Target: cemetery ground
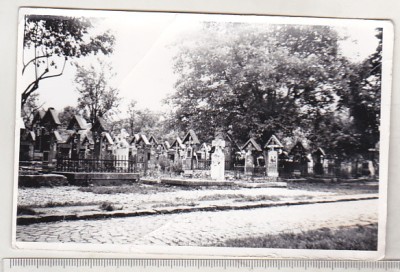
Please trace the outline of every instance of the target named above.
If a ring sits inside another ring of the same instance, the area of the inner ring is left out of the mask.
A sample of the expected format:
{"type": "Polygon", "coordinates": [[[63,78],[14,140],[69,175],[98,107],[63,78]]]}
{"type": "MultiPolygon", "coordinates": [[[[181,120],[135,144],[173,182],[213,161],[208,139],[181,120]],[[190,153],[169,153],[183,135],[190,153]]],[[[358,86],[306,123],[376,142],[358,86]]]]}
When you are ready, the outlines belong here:
{"type": "Polygon", "coordinates": [[[18,188],[17,242],[71,242],[86,243],[155,245],[260,247],[275,248],[306,248],[376,250],[378,211],[378,181],[356,179],[339,181],[329,181],[298,179],[293,181],[288,180],[287,187],[249,187],[239,181],[227,186],[176,186],[151,182],[138,182],[130,185],[81,187],[73,186],[29,188],[18,188]]]}

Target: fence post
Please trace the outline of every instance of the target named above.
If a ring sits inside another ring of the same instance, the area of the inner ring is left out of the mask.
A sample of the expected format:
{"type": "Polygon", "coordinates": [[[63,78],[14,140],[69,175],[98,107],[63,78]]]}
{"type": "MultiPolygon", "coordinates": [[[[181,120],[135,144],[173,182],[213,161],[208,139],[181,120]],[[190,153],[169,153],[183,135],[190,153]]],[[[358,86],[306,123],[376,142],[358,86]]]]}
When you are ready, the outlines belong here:
{"type": "Polygon", "coordinates": [[[146,147],[145,149],[144,164],[144,174],[146,177],[148,166],[148,153],[149,151],[146,147]]]}

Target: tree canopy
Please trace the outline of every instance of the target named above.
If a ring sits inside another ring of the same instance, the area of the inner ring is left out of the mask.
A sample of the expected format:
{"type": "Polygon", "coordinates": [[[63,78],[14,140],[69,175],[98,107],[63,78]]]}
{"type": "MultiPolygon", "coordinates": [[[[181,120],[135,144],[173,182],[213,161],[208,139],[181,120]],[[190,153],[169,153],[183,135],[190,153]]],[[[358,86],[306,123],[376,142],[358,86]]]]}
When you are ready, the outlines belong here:
{"type": "Polygon", "coordinates": [[[84,115],[86,115],[89,122],[93,124],[98,117],[105,117],[106,114],[109,114],[116,110],[120,101],[119,90],[109,85],[109,81],[113,76],[112,69],[110,65],[99,60],[99,67],[92,64],[88,67],[76,64],[77,70],[75,77],[76,90],[79,92],[78,104],[77,108],[83,111],[84,115]]]}
{"type": "Polygon", "coordinates": [[[69,123],[74,116],[74,115],[79,114],[79,110],[76,108],[72,106],[65,106],[61,112],[59,112],[58,117],[61,123],[62,127],[67,128],[67,127],[69,124],[69,123]]]}
{"type": "Polygon", "coordinates": [[[124,129],[132,135],[137,134],[146,134],[149,138],[152,134],[160,143],[166,140],[173,141],[179,133],[173,129],[169,123],[171,121],[168,114],[158,112],[147,109],[140,109],[136,107],[137,101],[131,100],[128,105],[127,113],[127,117],[118,121],[115,121],[112,125],[114,132],[119,133],[120,129],[124,129]]]}
{"type": "Polygon", "coordinates": [[[21,110],[21,116],[23,120],[26,127],[29,127],[36,113],[43,105],[41,104],[39,104],[39,97],[38,93],[34,93],[29,97],[24,105],[21,110]]]}
{"type": "Polygon", "coordinates": [[[60,76],[63,74],[66,63],[70,59],[83,57],[92,54],[102,53],[106,55],[112,53],[114,42],[114,36],[107,32],[97,34],[90,34],[90,30],[93,26],[91,18],[83,18],[59,16],[41,15],[26,15],[24,25],[23,48],[23,62],[22,75],[29,78],[29,83],[22,92],[21,101],[22,108],[28,99],[39,87],[39,83],[43,80],[60,76]]]}
{"type": "MultiPolygon", "coordinates": [[[[205,23],[201,35],[189,36],[179,43],[174,68],[178,78],[175,86],[177,91],[169,100],[176,110],[175,114],[176,126],[181,130],[195,129],[204,140],[211,139],[215,128],[220,127],[231,134],[237,141],[244,142],[250,137],[255,137],[265,142],[272,133],[282,137],[293,136],[298,128],[302,129],[302,134],[316,146],[323,146],[333,152],[352,152],[355,148],[341,145],[351,145],[355,141],[360,141],[360,137],[355,137],[354,126],[360,125],[359,132],[370,126],[376,129],[376,125],[364,124],[370,122],[376,124],[377,116],[357,116],[360,112],[356,105],[366,103],[373,114],[380,111],[380,103],[376,101],[377,95],[380,91],[380,77],[366,77],[366,70],[371,70],[373,64],[380,65],[378,48],[376,54],[361,65],[354,64],[341,55],[339,48],[340,35],[330,26],[270,25],[251,25],[240,23],[205,23]],[[372,83],[374,87],[368,87],[372,83]]],[[[365,145],[374,145],[374,139],[369,139],[365,145]]]]}

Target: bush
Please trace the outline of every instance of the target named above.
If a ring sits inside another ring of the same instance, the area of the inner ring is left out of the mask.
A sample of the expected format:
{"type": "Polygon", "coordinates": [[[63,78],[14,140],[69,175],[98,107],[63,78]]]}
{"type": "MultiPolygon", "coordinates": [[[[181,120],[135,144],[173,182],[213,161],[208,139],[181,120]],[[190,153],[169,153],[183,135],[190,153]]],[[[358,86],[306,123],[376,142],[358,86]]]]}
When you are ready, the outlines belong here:
{"type": "Polygon", "coordinates": [[[172,169],[171,170],[176,173],[179,174],[184,172],[183,170],[183,166],[181,161],[179,161],[177,162],[172,165],[172,169]]]}
{"type": "Polygon", "coordinates": [[[31,208],[26,206],[25,206],[18,206],[17,209],[17,215],[35,215],[38,213],[31,208]]]}
{"type": "Polygon", "coordinates": [[[160,157],[158,163],[162,171],[166,171],[164,170],[169,169],[170,165],[170,160],[168,160],[165,156],[161,156],[163,157],[160,157]]]}
{"type": "Polygon", "coordinates": [[[116,209],[116,208],[113,203],[107,202],[103,202],[100,206],[99,208],[102,210],[107,211],[115,211],[116,209]]]}
{"type": "Polygon", "coordinates": [[[37,205],[34,207],[44,208],[48,208],[63,207],[80,206],[97,205],[100,203],[92,201],[87,202],[81,201],[72,201],[58,202],[50,201],[43,204],[37,205]]]}

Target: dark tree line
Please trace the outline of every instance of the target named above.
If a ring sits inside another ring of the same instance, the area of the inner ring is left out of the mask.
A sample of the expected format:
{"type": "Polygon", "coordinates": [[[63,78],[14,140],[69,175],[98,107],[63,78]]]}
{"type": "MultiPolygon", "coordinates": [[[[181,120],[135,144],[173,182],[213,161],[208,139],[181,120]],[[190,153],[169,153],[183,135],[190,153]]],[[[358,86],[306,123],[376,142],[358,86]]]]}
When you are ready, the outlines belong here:
{"type": "Polygon", "coordinates": [[[194,129],[205,139],[212,139],[215,128],[221,127],[238,141],[243,142],[253,136],[264,142],[273,134],[283,137],[292,136],[300,126],[306,139],[315,146],[322,146],[339,156],[351,156],[365,152],[379,141],[381,61],[382,41],[382,29],[377,29],[377,37],[380,41],[375,53],[362,63],[356,64],[351,62],[339,53],[339,35],[333,28],[325,26],[263,25],[250,25],[239,23],[206,23],[201,34],[190,36],[179,44],[179,52],[175,58],[175,71],[179,77],[175,86],[177,91],[169,100],[176,110],[174,118],[176,128],[181,130],[194,129]]]}

